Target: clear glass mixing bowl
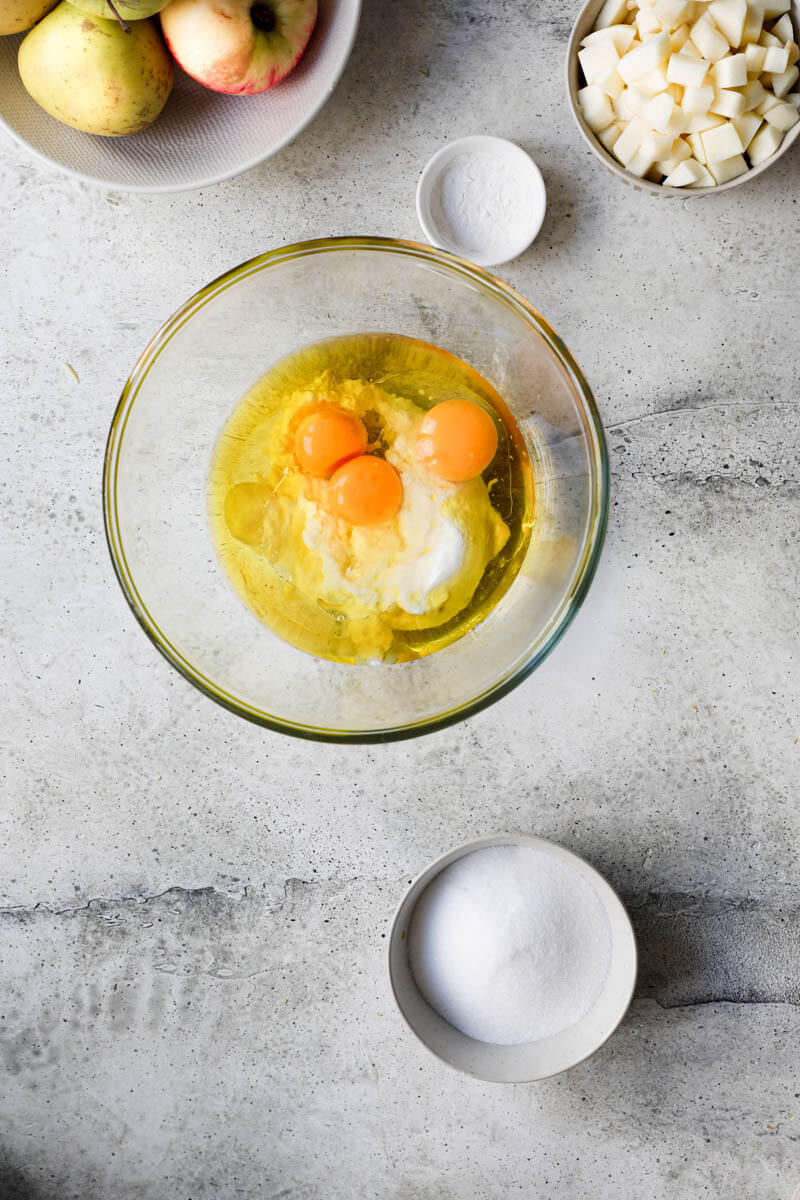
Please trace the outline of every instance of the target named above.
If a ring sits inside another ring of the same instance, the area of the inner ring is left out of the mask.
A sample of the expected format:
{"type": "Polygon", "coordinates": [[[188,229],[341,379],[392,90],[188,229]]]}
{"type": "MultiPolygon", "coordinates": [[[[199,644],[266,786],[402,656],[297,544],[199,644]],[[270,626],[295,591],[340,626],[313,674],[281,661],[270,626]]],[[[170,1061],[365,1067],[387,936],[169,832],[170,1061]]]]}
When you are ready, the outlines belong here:
{"type": "Polygon", "coordinates": [[[109,549],[123,592],[146,633],[175,668],[207,695],[237,714],[283,732],[324,740],[375,741],[414,735],[456,721],[491,703],[529,675],[561,638],[586,593],[599,557],[608,514],[608,458],[601,422],[589,386],[562,341],[530,303],[478,267],[427,246],[397,240],[361,237],[310,241],[269,252],[240,266],[205,287],[176,312],[146,348],[126,384],[109,432],[104,475],[104,512],[109,549]],[[414,662],[399,665],[349,666],[311,657],[277,638],[240,600],[215,557],[206,514],[208,470],[217,435],[239,398],[276,361],[310,343],[339,335],[374,331],[404,334],[430,342],[466,360],[501,394],[515,416],[531,454],[535,487],[534,525],[527,556],[513,584],[484,622],[452,645],[414,662]]]}

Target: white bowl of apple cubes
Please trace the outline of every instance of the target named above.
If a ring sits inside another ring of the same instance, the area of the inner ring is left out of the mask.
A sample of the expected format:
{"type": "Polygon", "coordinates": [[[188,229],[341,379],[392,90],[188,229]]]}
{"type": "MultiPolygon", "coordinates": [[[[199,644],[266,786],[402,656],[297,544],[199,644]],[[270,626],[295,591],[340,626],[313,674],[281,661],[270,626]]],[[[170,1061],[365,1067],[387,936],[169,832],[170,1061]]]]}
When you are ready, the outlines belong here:
{"type": "Polygon", "coordinates": [[[706,194],[741,184],[769,167],[800,136],[799,0],[588,0],[575,24],[569,45],[567,67],[568,93],[573,114],[584,138],[612,172],[643,190],[665,195],[706,194]]]}

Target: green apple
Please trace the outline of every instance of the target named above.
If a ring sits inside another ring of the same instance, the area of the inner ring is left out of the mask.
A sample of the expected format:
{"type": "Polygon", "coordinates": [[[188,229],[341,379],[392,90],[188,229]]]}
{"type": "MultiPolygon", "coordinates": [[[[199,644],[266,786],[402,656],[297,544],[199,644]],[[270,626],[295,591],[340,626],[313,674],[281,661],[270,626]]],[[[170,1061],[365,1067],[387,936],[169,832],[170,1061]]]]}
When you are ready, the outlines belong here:
{"type": "Polygon", "coordinates": [[[147,18],[157,14],[170,0],[69,0],[76,8],[90,16],[112,20],[116,19],[125,22],[138,20],[147,18]]]}
{"type": "Polygon", "coordinates": [[[28,29],[38,21],[54,6],[55,0],[0,0],[0,35],[14,34],[28,29]]]}
{"type": "Polygon", "coordinates": [[[116,21],[90,17],[64,0],[27,34],[19,49],[18,65],[22,82],[33,99],[49,114],[65,124],[88,133],[110,136],[133,134],[148,126],[160,113],[172,88],[173,65],[154,21],[135,20],[127,33],[116,21]]]}

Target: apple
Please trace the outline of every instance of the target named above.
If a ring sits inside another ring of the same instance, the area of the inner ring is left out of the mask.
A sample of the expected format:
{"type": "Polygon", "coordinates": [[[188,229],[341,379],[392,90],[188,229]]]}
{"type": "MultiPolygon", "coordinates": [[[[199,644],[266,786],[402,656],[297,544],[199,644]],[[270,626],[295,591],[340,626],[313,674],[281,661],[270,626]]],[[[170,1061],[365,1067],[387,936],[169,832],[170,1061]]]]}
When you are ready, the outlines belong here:
{"type": "Polygon", "coordinates": [[[181,67],[198,82],[215,91],[240,95],[260,93],[276,85],[289,74],[301,57],[307,45],[317,18],[317,0],[172,0],[160,14],[162,30],[170,50],[181,67]]]}
{"type": "Polygon", "coordinates": [[[146,19],[156,14],[164,7],[168,0],[74,0],[74,6],[89,16],[112,20],[116,20],[122,24],[131,21],[146,19]]]}
{"type": "Polygon", "coordinates": [[[41,19],[48,11],[54,7],[56,0],[0,0],[0,35],[14,34],[28,29],[41,19]]]}
{"type": "Polygon", "coordinates": [[[22,83],[35,102],[58,121],[87,133],[115,137],[136,133],[156,119],[170,94],[174,73],[173,64],[154,20],[136,20],[126,33],[116,20],[93,18],[63,0],[26,35],[18,50],[18,65],[22,83]]]}

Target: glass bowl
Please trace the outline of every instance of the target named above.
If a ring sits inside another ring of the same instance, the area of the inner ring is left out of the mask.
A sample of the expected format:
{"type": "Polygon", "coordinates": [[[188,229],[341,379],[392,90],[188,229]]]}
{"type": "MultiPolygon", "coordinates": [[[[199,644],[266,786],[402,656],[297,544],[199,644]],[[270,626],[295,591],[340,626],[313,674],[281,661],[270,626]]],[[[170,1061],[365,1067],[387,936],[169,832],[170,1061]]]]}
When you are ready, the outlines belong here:
{"type": "Polygon", "coordinates": [[[586,594],[599,557],[608,516],[608,458],[601,421],[588,385],[561,339],[525,299],[480,268],[428,246],[389,239],[361,237],[310,241],[265,253],[208,284],[173,315],[148,345],[127,381],[111,425],[104,469],[104,518],[111,557],[124,594],[146,633],[173,666],[200,690],[233,712],[278,731],[321,740],[365,742],[412,736],[454,722],[490,704],[528,676],[558,642],[586,594]],[[424,658],[405,664],[348,666],[313,657],[278,639],[241,601],[216,558],[207,518],[207,482],[212,450],[223,424],[242,395],[273,363],[308,344],[339,335],[376,331],[402,334],[428,341],[466,360],[501,394],[517,421],[532,459],[535,493],[533,529],[527,553],[516,579],[486,619],[457,642],[424,658]]]}

